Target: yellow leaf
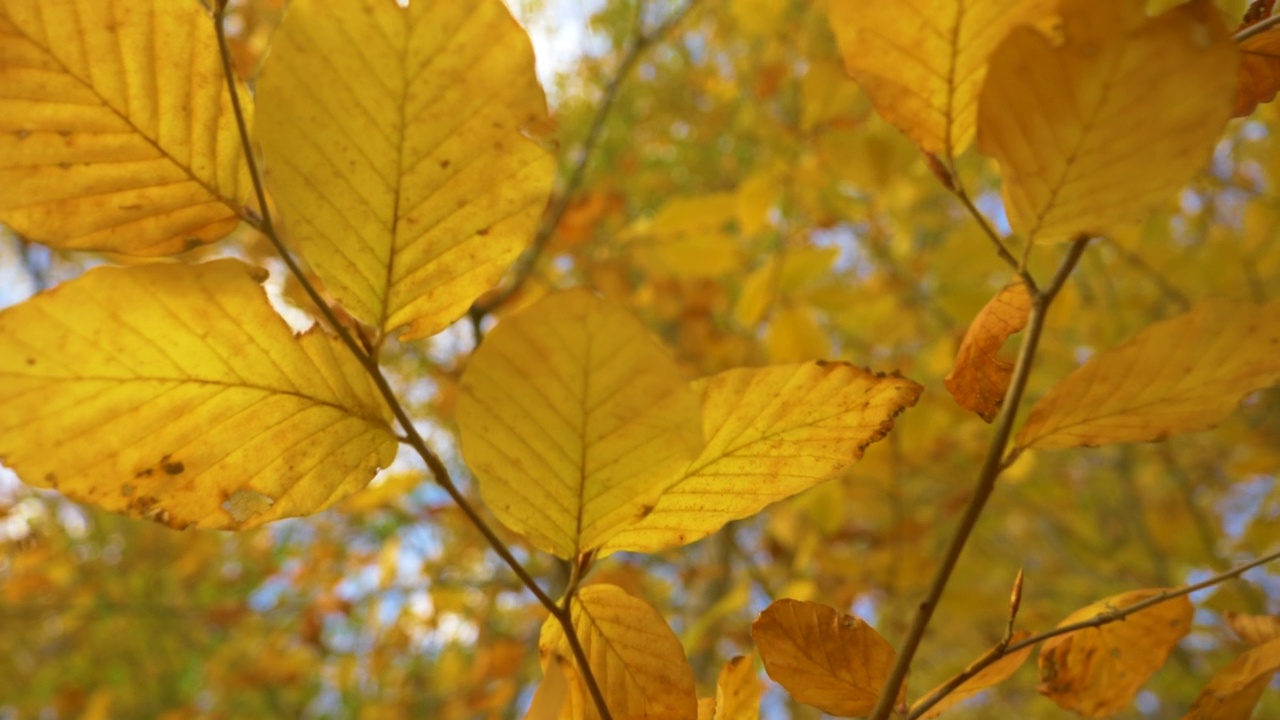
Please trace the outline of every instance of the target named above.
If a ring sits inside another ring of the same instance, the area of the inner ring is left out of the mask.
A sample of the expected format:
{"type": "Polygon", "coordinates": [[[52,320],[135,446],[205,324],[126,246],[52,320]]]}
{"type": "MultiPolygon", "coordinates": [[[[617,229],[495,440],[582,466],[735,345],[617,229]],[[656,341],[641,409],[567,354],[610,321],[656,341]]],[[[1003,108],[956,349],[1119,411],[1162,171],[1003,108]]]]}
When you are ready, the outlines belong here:
{"type": "Polygon", "coordinates": [[[580,720],[582,707],[582,690],[570,657],[544,657],[542,664],[544,676],[533,697],[524,720],[580,720]]]}
{"type": "MultiPolygon", "coordinates": [[[[1043,644],[1039,658],[1041,684],[1039,691],[1064,708],[1087,717],[1104,717],[1118,712],[1129,705],[1148,678],[1164,664],[1176,645],[1189,632],[1194,608],[1185,595],[1137,612],[1119,621],[1092,628],[1087,628],[1050,639],[1043,644]]],[[[1138,603],[1164,591],[1160,589],[1147,589],[1124,593],[1096,602],[1069,615],[1058,627],[1079,622],[1138,603]]]]}
{"type": "Polygon", "coordinates": [[[1280,639],[1274,639],[1244,653],[1216,674],[1204,688],[1183,720],[1240,720],[1250,717],[1261,695],[1269,685],[1275,673],[1280,667],[1280,639]]]}
{"type": "MultiPolygon", "coordinates": [[[[864,621],[821,604],[786,599],[773,602],[752,625],[752,635],[768,675],[782,686],[799,702],[811,705],[833,715],[857,717],[870,714],[897,655],[888,642],[864,621]]],[[[897,700],[900,705],[905,695],[905,683],[897,700]]]]}
{"type": "Polygon", "coordinates": [[[763,319],[779,294],[780,267],[776,256],[771,256],[761,266],[750,273],[743,281],[742,288],[734,308],[734,318],[743,327],[752,328],[763,319]]]}
{"type": "Polygon", "coordinates": [[[977,102],[991,55],[1007,34],[1019,24],[1039,19],[1048,12],[1043,0],[987,0],[983,2],[951,0],[832,0],[828,14],[848,71],[871,98],[878,112],[928,152],[943,156],[958,156],[973,141],[977,118],[977,102]]]}
{"type": "Polygon", "coordinates": [[[546,151],[522,135],[522,129],[546,123],[545,100],[534,75],[534,59],[528,37],[498,0],[461,3],[450,0],[416,0],[405,8],[387,0],[295,0],[276,35],[259,84],[258,134],[262,143],[268,179],[292,237],[330,291],[354,316],[386,332],[408,324],[402,338],[431,336],[461,316],[473,300],[493,286],[531,238],[550,191],[555,162],[546,151]]]}
{"type": "Polygon", "coordinates": [[[364,486],[378,469],[393,461],[398,444],[389,428],[389,413],[361,366],[340,343],[316,330],[295,338],[258,285],[259,271],[238,261],[224,260],[202,265],[144,265],[126,269],[100,268],[0,314],[0,457],[29,484],[56,489],[76,500],[176,527],[243,529],[281,518],[315,513],[364,486]]]}
{"type": "Polygon", "coordinates": [[[1008,338],[1025,327],[1030,315],[1032,299],[1024,283],[1017,282],[1003,288],[978,314],[964,336],[957,355],[954,367],[943,381],[947,389],[961,406],[977,414],[989,423],[995,418],[1001,407],[1013,373],[1013,363],[999,358],[997,354],[1008,338]]]}
{"type": "Polygon", "coordinates": [[[1026,27],[1015,29],[991,58],[990,71],[980,99],[978,140],[981,151],[1000,161],[1005,202],[1013,229],[1029,241],[1058,242],[1083,234],[1106,234],[1118,225],[1141,218],[1153,204],[1166,200],[1206,162],[1231,113],[1235,95],[1237,51],[1215,5],[1209,0],[1193,0],[1152,19],[1145,14],[1143,0],[1065,0],[1060,4],[1061,24],[1048,34],[1026,27]]]}
{"type": "Polygon", "coordinates": [[[697,197],[672,199],[653,218],[639,221],[625,231],[628,237],[627,250],[648,273],[683,278],[715,277],[737,271],[743,263],[743,254],[734,235],[727,231],[728,225],[738,218],[738,197],[730,193],[715,193],[697,197]]]}
{"type": "Polygon", "coordinates": [[[1267,643],[1280,637],[1280,616],[1270,615],[1251,615],[1227,611],[1224,615],[1227,624],[1237,636],[1250,645],[1255,646],[1267,643]]]}
{"type": "MultiPolygon", "coordinates": [[[[612,585],[593,585],[581,589],[571,607],[572,623],[607,704],[615,718],[646,718],[652,720],[697,720],[697,702],[693,672],[679,641],[659,612],[643,601],[612,585]]],[[[544,670],[550,663],[574,658],[558,621],[550,617],[543,626],[539,643],[544,670]]],[[[578,711],[588,720],[600,718],[586,691],[570,695],[574,703],[584,703],[578,711]]]]}
{"type": "MultiPolygon", "coordinates": [[[[1004,681],[1020,669],[1032,650],[1032,645],[1007,655],[996,661],[963,683],[937,703],[920,717],[927,719],[937,717],[948,709],[1004,681]]],[[[1029,631],[1019,631],[1010,638],[1010,645],[1015,644],[1031,636],[1029,631]]]]}
{"type": "Polygon", "coordinates": [[[756,673],[753,655],[734,657],[725,664],[718,677],[716,691],[714,720],[758,720],[763,688],[756,673]]]}
{"type": "Polygon", "coordinates": [[[716,700],[714,697],[708,697],[704,698],[699,698],[697,709],[697,720],[715,720],[716,700]]]}
{"type": "Polygon", "coordinates": [[[1215,299],[1199,305],[1190,312],[1151,326],[1126,343],[1098,354],[1055,385],[1032,409],[1016,440],[1019,447],[1052,449],[1160,440],[1171,435],[1208,430],[1233,412],[1243,394],[1269,386],[1280,379],[1280,303],[1261,305],[1215,299]]]}
{"type": "Polygon", "coordinates": [[[600,546],[651,511],[660,494],[679,478],[677,474],[700,450],[702,441],[697,395],[683,380],[671,356],[630,313],[581,289],[552,295],[496,326],[475,354],[463,376],[457,414],[463,455],[478,479],[483,500],[506,526],[528,537],[538,547],[567,559],[600,546]]]}
{"type": "Polygon", "coordinates": [[[779,304],[771,318],[765,341],[770,361],[774,363],[788,363],[812,360],[828,356],[830,349],[830,341],[826,332],[821,328],[815,315],[806,305],[789,302],[779,304]]]}
{"type": "Polygon", "coordinates": [[[652,551],[683,545],[712,534],[728,522],[754,515],[769,505],[837,476],[859,460],[867,446],[883,438],[892,428],[895,416],[916,402],[923,387],[897,375],[879,375],[845,363],[819,362],[753,369],[738,368],[693,383],[702,400],[702,434],[708,440],[700,455],[686,467],[676,483],[659,498],[656,508],[644,520],[613,538],[606,550],[652,551]]]}
{"type": "MultiPolygon", "coordinates": [[[[225,81],[212,19],[198,3],[151,0],[83,3],[1,0],[0,11],[0,84],[4,86],[0,109],[0,220],[30,239],[58,247],[147,255],[174,254],[220,238],[235,229],[251,188],[225,81]]],[[[240,96],[248,109],[248,93],[242,89],[240,96]]]]}

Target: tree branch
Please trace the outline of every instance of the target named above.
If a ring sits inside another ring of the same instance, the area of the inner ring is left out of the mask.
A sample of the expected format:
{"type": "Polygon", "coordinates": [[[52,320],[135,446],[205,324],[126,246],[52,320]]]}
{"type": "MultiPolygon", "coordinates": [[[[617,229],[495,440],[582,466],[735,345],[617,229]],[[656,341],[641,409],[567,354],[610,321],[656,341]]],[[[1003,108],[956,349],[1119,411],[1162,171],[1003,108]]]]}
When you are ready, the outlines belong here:
{"type": "Polygon", "coordinates": [[[1237,45],[1253,37],[1261,34],[1280,24],[1280,15],[1274,15],[1274,16],[1264,19],[1239,31],[1234,35],[1233,40],[1237,45]]]}

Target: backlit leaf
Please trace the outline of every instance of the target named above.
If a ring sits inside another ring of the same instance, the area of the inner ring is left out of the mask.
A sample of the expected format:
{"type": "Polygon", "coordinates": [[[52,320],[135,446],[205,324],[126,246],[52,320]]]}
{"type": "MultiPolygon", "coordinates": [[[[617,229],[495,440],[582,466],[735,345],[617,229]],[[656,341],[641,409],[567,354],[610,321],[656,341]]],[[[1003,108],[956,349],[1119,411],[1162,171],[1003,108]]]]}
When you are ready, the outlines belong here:
{"type": "Polygon", "coordinates": [[[0,458],[30,484],[55,489],[76,500],[176,527],[243,529],[281,518],[315,513],[366,485],[377,469],[394,460],[397,445],[388,425],[390,415],[359,363],[336,340],[316,330],[295,337],[259,288],[257,270],[237,261],[226,260],[200,265],[147,265],[126,269],[100,268],[0,314],[0,458]]]}
{"type": "Polygon", "coordinates": [[[1198,305],[1190,312],[1151,326],[1128,342],[1098,354],[1062,380],[1034,405],[1016,440],[1019,447],[1052,449],[1159,440],[1169,436],[1209,429],[1231,414],[1244,394],[1274,384],[1280,377],[1280,303],[1261,305],[1215,299],[1198,305]]]}
{"type": "MultiPolygon", "coordinates": [[[[1135,613],[1119,621],[1092,628],[1086,628],[1048,640],[1043,644],[1039,658],[1041,684],[1039,691],[1064,708],[1086,717],[1103,717],[1116,713],[1130,705],[1142,686],[1153,673],[1164,665],[1177,643],[1189,632],[1194,609],[1187,596],[1181,596],[1135,613]]],[[[1165,590],[1147,589],[1124,593],[1096,602],[1069,615],[1059,626],[1076,623],[1138,603],[1165,590]]]]}
{"type": "MultiPolygon", "coordinates": [[[[697,720],[697,703],[693,672],[679,640],[658,612],[645,602],[612,585],[593,585],[581,589],[571,608],[572,622],[593,674],[612,713],[617,718],[651,718],[655,720],[697,720]]],[[[553,662],[573,661],[573,656],[559,623],[551,617],[543,625],[539,644],[544,668],[553,662]]],[[[599,714],[585,691],[571,693],[570,717],[599,718],[599,714]]]]}
{"type": "Polygon", "coordinates": [[[1216,674],[1204,688],[1183,720],[1238,720],[1250,717],[1259,699],[1280,667],[1280,639],[1274,639],[1241,655],[1216,674]]]}
{"type": "Polygon", "coordinates": [[[990,71],[980,99],[978,148],[1000,162],[1005,203],[1013,229],[1029,241],[1052,242],[1068,240],[1080,234],[1099,234],[1142,217],[1153,204],[1166,200],[1205,164],[1230,115],[1235,94],[1237,51],[1217,9],[1210,0],[1193,0],[1152,19],[1145,14],[1143,0],[1064,0],[1060,5],[1061,25],[1046,33],[1025,27],[1015,29],[991,57],[990,71]]]}
{"type": "MultiPolygon", "coordinates": [[[[1240,50],[1239,79],[1236,103],[1232,117],[1242,117],[1251,114],[1259,104],[1273,101],[1280,88],[1280,24],[1243,40],[1238,46],[1240,50]]],[[[1243,28],[1254,23],[1247,23],[1243,28]]]]}
{"type": "Polygon", "coordinates": [[[1032,300],[1025,284],[1018,282],[1005,287],[978,313],[962,340],[953,369],[943,380],[947,389],[961,406],[977,414],[989,423],[998,415],[1013,374],[1013,363],[999,358],[997,354],[1008,338],[1025,327],[1030,315],[1032,300]]]}
{"type": "Polygon", "coordinates": [[[758,720],[763,688],[756,672],[753,655],[735,657],[726,662],[717,679],[714,720],[758,720]]]}
{"type": "Polygon", "coordinates": [[[610,540],[607,550],[652,551],[687,544],[712,534],[728,522],[754,515],[769,505],[829,480],[857,462],[867,446],[883,438],[892,428],[895,416],[915,403],[923,388],[901,376],[876,374],[845,363],[815,362],[755,369],[734,369],[693,383],[702,400],[702,432],[708,440],[700,455],[685,468],[678,481],[659,498],[655,509],[644,520],[610,540]]]}
{"type": "MultiPolygon", "coordinates": [[[[125,0],[75,3],[34,0],[2,0],[0,12],[0,220],[28,238],[57,247],[149,255],[177,253],[220,238],[234,230],[251,190],[210,14],[195,1],[125,0]]],[[[249,109],[248,92],[241,90],[242,100],[249,109]]]]}
{"type": "Polygon", "coordinates": [[[669,353],[651,337],[643,324],[626,311],[581,289],[550,296],[498,325],[475,353],[464,375],[457,413],[463,454],[478,479],[484,501],[506,526],[525,535],[537,546],[566,559],[599,547],[620,531],[652,511],[660,493],[678,479],[678,473],[702,447],[697,394],[685,382],[669,353]]]}
{"type": "Polygon", "coordinates": [[[491,288],[530,240],[549,193],[555,162],[546,151],[522,135],[522,129],[546,123],[545,100],[534,75],[534,60],[528,37],[498,0],[461,3],[450,0],[417,0],[404,8],[388,0],[295,0],[277,33],[259,84],[258,132],[263,148],[268,179],[292,237],[330,291],[354,316],[386,332],[408,324],[404,338],[432,335],[461,316],[476,297],[491,288]]]}
{"type": "MultiPolygon", "coordinates": [[[[886,640],[862,620],[817,603],[785,599],[772,603],[752,625],[752,635],[768,675],[786,689],[796,701],[814,706],[830,714],[849,717],[860,717],[871,713],[897,654],[886,640]]],[[[899,704],[905,695],[905,684],[900,690],[899,704]]]]}
{"type": "MultiPolygon", "coordinates": [[[[1034,647],[1027,646],[996,661],[966,681],[947,695],[920,717],[928,719],[938,717],[948,709],[1006,680],[1020,669],[1034,647]]],[[[1031,635],[1029,631],[1017,631],[1010,639],[1010,645],[1018,643],[1031,635]]]]}
{"type": "Polygon", "coordinates": [[[1224,615],[1227,624],[1240,639],[1253,646],[1262,645],[1280,637],[1280,617],[1273,615],[1251,615],[1227,611],[1224,615]]]}

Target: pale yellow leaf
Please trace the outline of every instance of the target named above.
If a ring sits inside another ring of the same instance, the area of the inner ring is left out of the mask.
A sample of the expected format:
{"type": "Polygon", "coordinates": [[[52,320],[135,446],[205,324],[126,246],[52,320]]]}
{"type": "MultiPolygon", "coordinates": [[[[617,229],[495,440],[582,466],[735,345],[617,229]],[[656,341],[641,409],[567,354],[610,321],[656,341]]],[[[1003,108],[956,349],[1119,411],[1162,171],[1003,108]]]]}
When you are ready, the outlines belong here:
{"type": "MultiPolygon", "coordinates": [[[[1086,717],[1103,717],[1116,713],[1130,705],[1142,686],[1153,673],[1163,666],[1177,644],[1189,632],[1194,609],[1185,595],[1142,610],[1118,621],[1052,638],[1043,644],[1039,658],[1040,692],[1054,700],[1059,706],[1086,717]]],[[[1161,589],[1148,589],[1128,592],[1099,601],[1070,614],[1059,626],[1069,625],[1133,605],[1165,591],[1161,589]]]]}
{"type": "Polygon", "coordinates": [[[73,499],[176,527],[242,529],[285,517],[313,514],[366,485],[378,468],[388,466],[397,452],[389,412],[361,365],[338,341],[316,330],[296,337],[271,307],[259,283],[259,271],[238,261],[226,260],[200,265],[146,265],[125,269],[99,268],[0,314],[0,458],[29,484],[56,489],[73,499]]]}
{"type": "Polygon", "coordinates": [[[923,387],[895,374],[878,374],[841,362],[813,362],[801,364],[732,370],[693,383],[702,400],[702,433],[708,440],[700,455],[686,467],[676,483],[659,498],[656,508],[644,520],[613,538],[607,545],[608,550],[654,551],[689,543],[712,534],[728,522],[754,515],[769,505],[829,480],[857,462],[867,446],[883,438],[892,428],[895,416],[916,402],[923,387]]]}
{"type": "Polygon", "coordinates": [[[718,677],[716,691],[714,720],[758,720],[763,688],[756,672],[753,655],[732,657],[723,667],[718,677]]]}
{"type": "Polygon", "coordinates": [[[697,394],[687,385],[667,350],[657,343],[640,321],[620,307],[580,289],[552,295],[497,325],[472,358],[462,378],[457,413],[463,455],[477,478],[484,501],[505,525],[529,538],[537,547],[567,559],[600,546],[651,511],[660,494],[679,478],[678,472],[701,450],[702,438],[697,394]]]}
{"type": "Polygon", "coordinates": [[[879,113],[928,152],[943,156],[958,156],[974,139],[978,111],[977,102],[987,71],[989,59],[1001,40],[1017,25],[1044,18],[1051,3],[1039,0],[832,0],[828,14],[848,71],[870,97],[879,113]]]}
{"type": "Polygon", "coordinates": [[[966,332],[958,351],[954,367],[944,380],[945,387],[962,407],[977,414],[990,423],[998,414],[1013,374],[1013,363],[998,357],[998,353],[1008,338],[1025,327],[1030,315],[1032,299],[1024,283],[1018,282],[1004,287],[978,314],[966,332]]]}
{"type": "Polygon", "coordinates": [[[408,325],[403,337],[430,336],[460,317],[477,297],[491,288],[531,239],[550,191],[555,165],[552,156],[521,133],[524,128],[546,125],[545,99],[536,80],[531,42],[500,1],[416,0],[406,8],[388,0],[295,0],[275,36],[259,85],[258,134],[263,147],[267,177],[291,236],[331,293],[356,317],[386,332],[408,325]]]}
{"type": "Polygon", "coordinates": [[[1216,674],[1204,688],[1183,720],[1243,720],[1250,717],[1260,697],[1270,684],[1275,673],[1280,667],[1280,639],[1273,639],[1244,653],[1216,674]]]}
{"type": "MultiPolygon", "coordinates": [[[[697,704],[693,671],[676,636],[658,611],[643,601],[612,585],[593,585],[581,589],[571,607],[572,623],[605,700],[615,718],[645,718],[649,720],[697,720],[697,704]]],[[[539,644],[544,668],[550,663],[573,657],[560,624],[550,617],[543,625],[539,644]]],[[[569,696],[578,706],[572,709],[588,720],[600,718],[586,691],[569,696]]]]}
{"type": "MultiPolygon", "coordinates": [[[[927,719],[937,717],[948,709],[1001,683],[1019,670],[1032,651],[1033,646],[1028,646],[1003,657],[982,670],[952,691],[920,717],[927,719]]],[[[1009,645],[1018,643],[1031,635],[1029,631],[1018,631],[1011,636],[1009,645]]]]}
{"type": "Polygon", "coordinates": [[[827,357],[830,352],[830,339],[819,323],[815,313],[805,304],[794,302],[782,302],[776,306],[771,316],[765,340],[770,362],[777,364],[812,360],[827,357]]]}
{"type": "Polygon", "coordinates": [[[1280,302],[1262,305],[1214,299],[1196,306],[1192,311],[1151,326],[1122,345],[1097,354],[1057,384],[1035,404],[1016,439],[1019,447],[1052,449],[1159,440],[1172,435],[1200,431],[1215,426],[1233,412],[1243,395],[1270,386],[1280,378],[1280,302]]]}
{"type": "Polygon", "coordinates": [[[978,139],[980,149],[1000,162],[1005,203],[1013,229],[1029,241],[1052,242],[1068,240],[1082,234],[1101,234],[1141,217],[1155,204],[1166,200],[1205,164],[1230,115],[1235,98],[1237,52],[1220,13],[1210,0],[1193,0],[1152,19],[1145,13],[1143,0],[1063,0],[1059,7],[1062,22],[1048,33],[1025,27],[1015,29],[991,57],[990,71],[981,96],[978,139]]]}
{"type": "Polygon", "coordinates": [[[738,215],[738,197],[731,193],[716,193],[701,196],[675,198],[664,205],[654,217],[638,221],[625,231],[627,252],[650,274],[683,278],[715,277],[731,273],[741,268],[744,258],[735,236],[728,231],[729,224],[736,220],[738,215]]]}
{"type": "MultiPolygon", "coordinates": [[[[794,699],[834,715],[856,717],[870,715],[897,655],[888,642],[864,621],[821,604],[785,599],[772,603],[752,625],[752,635],[768,675],[786,689],[794,699]]],[[[905,696],[905,683],[895,703],[900,704],[905,696]]]]}
{"type": "Polygon", "coordinates": [[[1224,615],[1227,624],[1240,639],[1253,646],[1265,644],[1280,637],[1280,616],[1270,615],[1251,615],[1227,611],[1224,615]]]}
{"type": "MultiPolygon", "coordinates": [[[[39,0],[1,0],[0,5],[0,201],[0,220],[30,239],[58,247],[148,255],[176,253],[221,238],[236,227],[251,190],[211,17],[197,1],[119,0],[112,2],[50,2],[39,0]]],[[[241,88],[240,95],[248,113],[249,94],[241,88]]]]}
{"type": "Polygon", "coordinates": [[[570,657],[543,657],[543,677],[534,695],[524,720],[580,720],[582,707],[581,686],[570,657]]]}

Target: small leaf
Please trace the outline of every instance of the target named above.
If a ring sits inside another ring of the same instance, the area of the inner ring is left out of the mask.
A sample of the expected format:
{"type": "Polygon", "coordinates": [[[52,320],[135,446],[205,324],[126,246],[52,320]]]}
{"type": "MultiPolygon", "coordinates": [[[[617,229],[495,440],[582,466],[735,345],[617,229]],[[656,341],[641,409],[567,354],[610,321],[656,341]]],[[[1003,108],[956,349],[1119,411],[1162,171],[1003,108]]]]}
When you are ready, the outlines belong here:
{"type": "Polygon", "coordinates": [[[620,307],[579,289],[551,296],[496,326],[473,356],[463,378],[457,413],[463,455],[478,479],[483,500],[506,526],[528,537],[538,547],[566,559],[597,548],[653,510],[660,494],[679,478],[678,473],[702,448],[698,402],[667,350],[658,344],[640,321],[620,307]]]}
{"type": "MultiPolygon", "coordinates": [[[[928,719],[937,717],[950,708],[1006,680],[1019,670],[1032,651],[1032,646],[1027,646],[996,661],[966,681],[943,698],[921,717],[928,719]]],[[[1009,645],[1015,644],[1031,636],[1029,631],[1020,631],[1012,634],[1009,645]]],[[[927,696],[932,695],[932,690],[927,696]]]]}
{"type": "Polygon", "coordinates": [[[561,720],[565,718],[576,720],[581,717],[581,709],[582,703],[580,681],[570,659],[565,657],[548,657],[543,660],[543,679],[538,685],[524,720],[561,720]],[[574,713],[575,703],[574,696],[579,713],[574,713]]]}
{"type": "MultiPolygon", "coordinates": [[[[769,676],[781,685],[799,702],[811,705],[833,715],[860,717],[871,713],[897,655],[888,642],[862,620],[817,603],[785,599],[772,603],[752,625],[752,635],[769,676]]],[[[897,700],[900,705],[905,695],[905,683],[897,700]]]]}
{"type": "MultiPolygon", "coordinates": [[[[616,718],[651,718],[655,720],[697,720],[697,702],[693,672],[679,641],[659,612],[643,601],[612,585],[593,585],[581,589],[571,607],[572,623],[607,704],[616,718]]],[[[544,669],[552,662],[574,661],[560,623],[550,617],[543,625],[539,644],[544,669]]],[[[586,691],[570,694],[575,706],[570,717],[600,718],[586,691]]]]}
{"type": "Polygon", "coordinates": [[[1018,282],[1004,287],[977,315],[962,340],[954,367],[943,381],[947,389],[961,406],[977,414],[990,424],[998,414],[1013,374],[1014,364],[1000,358],[996,355],[1009,337],[1025,328],[1031,312],[1032,299],[1024,283],[1018,282]]]}
{"type": "MultiPolygon", "coordinates": [[[[219,239],[235,229],[251,188],[211,17],[196,1],[128,0],[83,3],[5,0],[0,5],[0,73],[4,87],[0,108],[0,221],[32,240],[62,248],[103,250],[140,255],[173,254],[219,239]]],[[[242,88],[240,96],[248,113],[249,93],[242,88]]]]}
{"type": "Polygon", "coordinates": [[[756,672],[753,655],[734,657],[724,665],[718,677],[716,691],[714,720],[758,720],[763,688],[756,672]]]}
{"type": "Polygon", "coordinates": [[[388,466],[398,446],[389,428],[390,414],[362,367],[338,341],[316,330],[295,337],[258,285],[259,271],[238,261],[224,260],[201,265],[144,265],[126,269],[99,268],[0,314],[0,457],[29,484],[56,489],[73,499],[176,527],[243,529],[281,518],[315,513],[365,486],[378,468],[388,466]]]}
{"type": "MultiPolygon", "coordinates": [[[[1273,101],[1280,88],[1280,24],[1248,38],[1238,44],[1241,55],[1238,73],[1239,79],[1236,103],[1232,117],[1242,117],[1252,114],[1259,104],[1273,101]]],[[[1248,28],[1253,22],[1246,22],[1240,29],[1248,28]]],[[[1262,20],[1265,16],[1256,19],[1262,20]]]]}
{"type": "Polygon", "coordinates": [[[1243,395],[1275,383],[1280,377],[1280,303],[1261,305],[1213,299],[1187,313],[1151,326],[1126,343],[1096,355],[1057,384],[1035,404],[1016,440],[1019,447],[1051,449],[1151,441],[1212,428],[1232,413],[1243,395]]]}
{"type": "Polygon", "coordinates": [[[523,135],[524,128],[546,124],[546,104],[535,73],[530,39],[499,1],[416,0],[406,8],[388,0],[295,0],[276,35],[259,84],[258,133],[262,142],[267,176],[292,237],[333,295],[357,318],[387,333],[406,324],[405,339],[432,335],[459,318],[477,297],[491,288],[530,242],[549,194],[555,166],[552,156],[523,135]]]}
{"type": "Polygon", "coordinates": [[[1270,684],[1275,673],[1280,667],[1280,639],[1274,639],[1241,655],[1216,674],[1204,688],[1183,720],[1237,720],[1250,717],[1260,697],[1270,684]]]}
{"type": "MultiPolygon", "coordinates": [[[[1039,658],[1041,684],[1039,691],[1065,709],[1093,718],[1111,715],[1127,707],[1150,676],[1164,665],[1177,643],[1189,632],[1194,609],[1187,596],[1181,596],[1145,609],[1118,621],[1052,638],[1043,644],[1039,658]]],[[[1124,593],[1096,602],[1069,615],[1058,627],[1087,620],[1141,602],[1166,590],[1147,589],[1124,593]]]]}
{"type": "Polygon", "coordinates": [[[1245,614],[1228,611],[1224,614],[1224,618],[1231,629],[1240,639],[1252,646],[1258,646],[1280,637],[1280,617],[1273,615],[1255,615],[1245,614]]]}
{"type": "Polygon", "coordinates": [[[1062,22],[1048,33],[1024,27],[1015,29],[990,59],[990,70],[980,100],[978,140],[980,150],[1000,161],[1005,203],[1013,229],[1029,241],[1059,242],[1085,234],[1100,234],[1143,216],[1152,205],[1165,200],[1206,163],[1231,114],[1238,54],[1217,8],[1208,0],[1193,0],[1152,19],[1146,15],[1143,0],[1064,0],[1059,6],[1062,22]]]}
{"type": "Polygon", "coordinates": [[[770,505],[839,475],[860,459],[866,447],[888,435],[898,414],[915,403],[923,389],[918,384],[897,375],[878,375],[845,363],[826,361],[752,369],[734,369],[693,383],[702,400],[702,431],[708,442],[700,455],[686,467],[676,483],[658,499],[655,509],[645,519],[611,539],[606,550],[654,551],[686,544],[712,534],[728,522],[753,515],[770,505]]]}

